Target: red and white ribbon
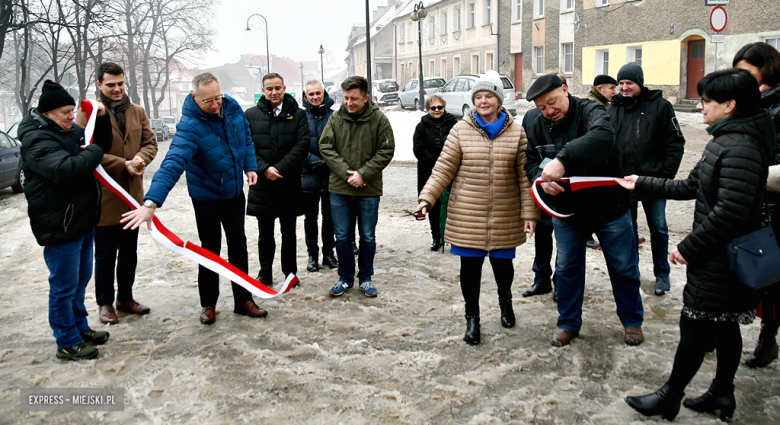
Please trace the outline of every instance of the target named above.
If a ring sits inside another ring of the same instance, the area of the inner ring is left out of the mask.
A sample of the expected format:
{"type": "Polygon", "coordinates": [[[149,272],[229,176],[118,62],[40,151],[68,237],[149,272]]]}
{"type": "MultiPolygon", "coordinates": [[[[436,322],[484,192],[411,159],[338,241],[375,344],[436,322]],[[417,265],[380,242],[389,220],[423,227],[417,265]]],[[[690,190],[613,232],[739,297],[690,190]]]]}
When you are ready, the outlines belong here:
{"type": "MultiPolygon", "coordinates": [[[[150,233],[156,241],[169,249],[194,261],[210,270],[223,276],[245,288],[254,295],[264,299],[274,298],[289,291],[299,280],[294,274],[290,273],[279,291],[274,290],[264,285],[229,263],[217,255],[189,241],[185,242],[164,226],[155,215],[150,224],[151,228],[150,233]]],[[[133,211],[141,206],[125,189],[109,176],[102,166],[98,165],[94,173],[96,179],[122,199],[133,211]]],[[[92,144],[98,108],[96,101],[88,100],[82,100],[81,108],[88,118],[85,129],[85,144],[92,144]]]]}
{"type": "MultiPolygon", "coordinates": [[[[560,182],[568,182],[571,192],[588,188],[609,186],[618,185],[616,177],[568,177],[559,179],[560,182]]],[[[544,202],[538,192],[538,186],[544,182],[540,177],[531,186],[531,192],[534,199],[538,206],[546,213],[553,217],[560,218],[565,218],[570,217],[574,214],[561,214],[555,211],[544,202]]]]}

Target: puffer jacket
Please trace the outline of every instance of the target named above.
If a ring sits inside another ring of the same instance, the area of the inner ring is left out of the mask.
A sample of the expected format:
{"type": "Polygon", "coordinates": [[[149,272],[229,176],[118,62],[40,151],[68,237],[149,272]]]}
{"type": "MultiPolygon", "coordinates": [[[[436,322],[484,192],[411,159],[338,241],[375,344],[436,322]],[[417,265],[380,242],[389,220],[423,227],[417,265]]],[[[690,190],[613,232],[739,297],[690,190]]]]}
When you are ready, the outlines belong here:
{"type": "Polygon", "coordinates": [[[639,178],[636,184],[636,191],[659,198],[683,200],[696,198],[692,231],[676,246],[687,263],[687,283],[683,293],[685,305],[696,310],[719,313],[741,313],[755,308],[758,294],[738,282],[736,277],[729,269],[729,262],[726,255],[726,245],[733,239],[757,230],[761,225],[768,164],[774,148],[776,136],[769,113],[763,111],[750,117],[727,119],[708,128],[714,138],[707,145],[700,161],[685,180],[676,180],[644,176],[639,178]],[[705,198],[712,211],[708,213],[704,200],[705,198]]]}
{"type": "Polygon", "coordinates": [[[182,110],[183,115],[165,158],[153,178],[150,188],[143,199],[149,199],[162,206],[167,196],[182,174],[186,169],[188,190],[191,198],[202,201],[230,200],[243,194],[243,172],[258,171],[248,123],[240,106],[232,97],[225,94],[221,112],[216,114],[207,114],[202,111],[191,95],[186,97],[182,110]]]}
{"type": "Polygon", "coordinates": [[[328,180],[330,171],[321,156],[319,149],[319,139],[330,117],[335,112],[331,109],[335,102],[331,97],[326,94],[324,102],[317,107],[312,107],[306,99],[304,94],[303,101],[303,106],[307,114],[310,132],[310,139],[309,152],[303,167],[301,179],[303,193],[325,193],[328,189],[328,180]]]}
{"type": "Polygon", "coordinates": [[[424,115],[421,120],[417,125],[413,137],[413,152],[418,161],[417,164],[417,175],[418,193],[420,192],[430,176],[433,168],[442,150],[447,137],[451,129],[459,121],[455,116],[445,111],[440,122],[436,122],[429,114],[424,115]]]}
{"type": "Polygon", "coordinates": [[[446,187],[452,182],[452,190],[449,200],[444,240],[458,247],[486,250],[505,249],[517,247],[525,242],[524,221],[539,219],[539,211],[530,194],[530,184],[524,169],[527,138],[521,125],[508,113],[504,126],[491,142],[487,134],[475,121],[476,110],[472,108],[467,116],[452,128],[428,181],[420,194],[418,202],[424,202],[432,206],[446,187]]]}
{"type": "MultiPolygon", "coordinates": [[[[68,132],[33,108],[20,122],[18,135],[22,142],[21,153],[25,183],[24,188],[31,228],[38,244],[42,246],[49,246],[73,241],[83,236],[95,227],[100,220],[102,191],[100,183],[94,178],[93,173],[104,156],[103,150],[94,143],[81,150],[84,143],[84,129],[75,124],[68,132]]],[[[93,138],[112,139],[111,123],[107,114],[97,118],[93,138]]]]}
{"type": "Polygon", "coordinates": [[[279,115],[275,117],[272,113],[274,109],[266,97],[261,97],[257,104],[245,112],[250,125],[259,175],[257,184],[250,187],[247,209],[247,214],[252,216],[271,215],[278,217],[282,215],[289,216],[303,215],[304,211],[301,195],[301,171],[310,145],[310,132],[306,113],[300,109],[296,100],[288,94],[284,94],[279,115]],[[283,178],[272,181],[265,177],[264,172],[271,167],[275,167],[283,178]]]}

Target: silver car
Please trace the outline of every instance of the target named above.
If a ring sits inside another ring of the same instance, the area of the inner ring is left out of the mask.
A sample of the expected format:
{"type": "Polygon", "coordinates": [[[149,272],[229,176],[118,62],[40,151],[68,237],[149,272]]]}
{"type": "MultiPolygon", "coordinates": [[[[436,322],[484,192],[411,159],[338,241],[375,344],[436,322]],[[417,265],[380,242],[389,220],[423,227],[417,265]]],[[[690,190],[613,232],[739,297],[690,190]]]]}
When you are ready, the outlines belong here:
{"type": "MultiPolygon", "coordinates": [[[[464,74],[453,78],[438,91],[446,101],[446,111],[459,116],[464,116],[470,108],[474,107],[471,97],[471,90],[476,82],[486,74],[464,74]]],[[[506,76],[501,75],[500,78],[503,84],[504,97],[503,102],[503,106],[510,114],[515,115],[520,106],[516,92],[512,83],[506,76]]]]}
{"type": "MultiPolygon", "coordinates": [[[[408,82],[401,91],[398,97],[400,106],[403,108],[409,108],[413,106],[415,110],[419,110],[422,103],[419,99],[419,77],[408,82]]],[[[444,86],[446,81],[440,77],[433,76],[431,77],[424,77],[423,82],[424,96],[430,95],[439,91],[440,87],[444,86]]]]}

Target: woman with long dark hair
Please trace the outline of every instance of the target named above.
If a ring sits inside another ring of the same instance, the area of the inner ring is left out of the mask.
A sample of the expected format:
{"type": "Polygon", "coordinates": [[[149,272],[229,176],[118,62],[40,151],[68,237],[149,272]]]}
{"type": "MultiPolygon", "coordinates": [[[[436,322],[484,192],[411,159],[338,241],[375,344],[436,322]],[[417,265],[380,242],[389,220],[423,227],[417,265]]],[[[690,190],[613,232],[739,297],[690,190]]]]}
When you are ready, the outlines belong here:
{"type": "Polygon", "coordinates": [[[751,323],[755,317],[756,295],[753,290],[741,284],[730,270],[726,247],[731,240],[759,229],[762,224],[767,172],[776,137],[771,118],[766,111],[759,109],[759,94],[757,81],[746,71],[734,68],[712,72],[700,80],[697,87],[701,100],[697,107],[701,111],[709,133],[714,138],[708,142],[701,159],[685,180],[631,176],[619,181],[626,188],[645,195],[678,200],[695,199],[694,225],[691,232],[671,252],[669,258],[672,264],[687,264],[687,281],[683,294],[683,307],[680,320],[680,339],[670,377],[658,391],[647,395],[626,397],[626,403],[645,416],[662,415],[664,419],[673,420],[679,411],[685,388],[696,374],[703,361],[707,346],[715,341],[717,360],[716,375],[709,390],[701,397],[685,400],[683,406],[699,412],[712,412],[719,410],[721,419],[727,421],[732,419],[736,406],[733,381],[741,359],[742,345],[740,325],[751,323]]]}

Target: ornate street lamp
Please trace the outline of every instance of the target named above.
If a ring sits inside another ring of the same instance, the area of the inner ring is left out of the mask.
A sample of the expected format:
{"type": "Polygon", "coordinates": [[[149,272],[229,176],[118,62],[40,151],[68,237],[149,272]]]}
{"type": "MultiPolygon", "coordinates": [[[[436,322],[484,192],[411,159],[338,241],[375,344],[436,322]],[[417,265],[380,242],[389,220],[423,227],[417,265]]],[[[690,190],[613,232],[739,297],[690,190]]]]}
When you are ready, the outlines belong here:
{"type": "Polygon", "coordinates": [[[265,24],[266,46],[267,52],[267,73],[270,73],[271,71],[270,54],[268,40],[269,35],[268,32],[268,26],[266,18],[260,14],[253,14],[248,17],[246,31],[251,31],[249,24],[252,17],[259,16],[264,20],[265,24]]]}
{"type": "Polygon", "coordinates": [[[424,112],[425,108],[424,104],[425,102],[424,96],[425,94],[423,87],[423,73],[422,50],[422,41],[421,28],[422,20],[426,18],[428,13],[424,6],[422,1],[414,6],[413,12],[411,15],[411,20],[418,22],[418,36],[419,58],[419,84],[420,110],[424,112]]]}

